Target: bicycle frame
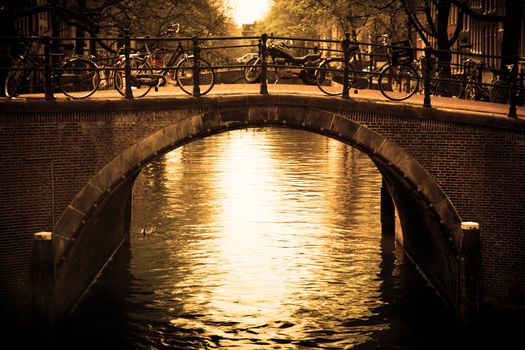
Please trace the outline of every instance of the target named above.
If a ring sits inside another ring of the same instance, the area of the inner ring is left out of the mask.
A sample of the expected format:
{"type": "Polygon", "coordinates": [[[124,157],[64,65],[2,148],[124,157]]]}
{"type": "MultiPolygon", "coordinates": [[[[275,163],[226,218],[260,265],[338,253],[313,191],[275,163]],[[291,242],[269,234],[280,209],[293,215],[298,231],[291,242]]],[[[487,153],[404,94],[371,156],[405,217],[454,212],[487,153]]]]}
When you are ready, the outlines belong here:
{"type": "Polygon", "coordinates": [[[143,84],[158,88],[158,86],[163,86],[167,84],[167,80],[166,77],[171,70],[175,69],[177,63],[185,57],[193,57],[186,54],[181,42],[179,40],[177,47],[170,57],[167,63],[162,67],[158,67],[153,61],[154,54],[150,50],[146,43],[145,46],[146,53],[138,53],[130,55],[131,58],[136,58],[149,65],[149,67],[158,73],[153,72],[149,74],[138,74],[135,78],[143,84]]]}
{"type": "MultiPolygon", "coordinates": [[[[387,52],[386,56],[386,60],[380,67],[373,70],[364,71],[360,69],[363,65],[360,50],[358,46],[351,48],[350,55],[349,64],[351,68],[351,72],[350,72],[353,76],[351,82],[351,87],[355,89],[366,89],[370,87],[371,81],[374,77],[378,78],[379,74],[383,72],[387,68],[391,65],[391,53],[387,52]],[[352,67],[352,62],[360,62],[357,67],[352,67]]],[[[384,39],[383,45],[387,46],[388,44],[384,39]]]]}

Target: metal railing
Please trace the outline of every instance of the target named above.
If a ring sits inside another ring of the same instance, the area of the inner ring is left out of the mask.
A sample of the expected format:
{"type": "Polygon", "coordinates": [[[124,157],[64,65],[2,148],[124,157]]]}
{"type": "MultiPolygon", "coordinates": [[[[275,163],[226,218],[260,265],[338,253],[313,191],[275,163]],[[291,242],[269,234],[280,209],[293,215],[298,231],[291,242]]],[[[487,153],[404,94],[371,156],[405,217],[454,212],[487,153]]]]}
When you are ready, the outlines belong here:
{"type": "MultiPolygon", "coordinates": [[[[295,63],[285,65],[269,60],[269,40],[290,41],[289,49],[307,52],[322,52],[328,54],[323,60],[333,57],[345,58],[344,77],[341,98],[349,98],[351,88],[357,89],[353,84],[355,77],[366,73],[370,83],[368,87],[374,89],[377,77],[380,73],[377,69],[378,63],[386,60],[386,54],[381,50],[410,50],[412,58],[404,63],[415,66],[424,87],[417,93],[423,96],[423,107],[431,107],[432,97],[440,95],[439,86],[453,86],[459,89],[470,88],[481,95],[472,95],[468,98],[491,100],[496,91],[509,106],[508,117],[517,117],[516,106],[525,103],[525,58],[484,55],[455,51],[441,51],[428,47],[421,49],[393,44],[389,45],[351,41],[348,34],[340,40],[325,40],[308,38],[276,37],[265,34],[249,37],[132,37],[126,29],[121,37],[78,38],[46,37],[3,37],[2,42],[21,40],[33,41],[42,44],[38,53],[44,57],[43,67],[34,68],[43,78],[43,88],[34,88],[30,91],[43,93],[46,100],[54,99],[53,75],[62,68],[57,66],[52,50],[59,42],[91,41],[93,46],[91,59],[97,63],[97,70],[101,72],[105,83],[109,86],[114,75],[123,72],[125,87],[124,99],[134,99],[131,81],[134,73],[138,68],[131,66],[132,57],[140,52],[140,45],[150,42],[158,46],[184,46],[186,52],[192,55],[192,96],[197,97],[201,96],[201,71],[207,67],[201,66],[204,59],[209,60],[211,70],[244,70],[245,64],[232,62],[224,52],[233,50],[237,52],[248,48],[262,56],[260,63],[261,75],[259,81],[261,94],[268,94],[268,86],[269,74],[279,69],[300,70],[306,67],[295,63]],[[512,62],[506,71],[500,71],[483,63],[503,59],[512,62]],[[102,48],[112,45],[100,45],[105,42],[117,42],[121,44],[118,49],[112,51],[102,48]],[[116,58],[120,58],[120,65],[114,64],[116,58]],[[445,61],[441,58],[448,55],[450,59],[445,61]]],[[[159,70],[173,68],[167,66],[163,57],[172,53],[169,49],[154,51],[160,62],[154,68],[159,70]]],[[[0,73],[5,77],[9,71],[26,69],[26,67],[0,67],[0,73]]],[[[455,89],[445,88],[442,90],[450,93],[455,89]]],[[[468,97],[457,95],[458,99],[468,97]]]]}

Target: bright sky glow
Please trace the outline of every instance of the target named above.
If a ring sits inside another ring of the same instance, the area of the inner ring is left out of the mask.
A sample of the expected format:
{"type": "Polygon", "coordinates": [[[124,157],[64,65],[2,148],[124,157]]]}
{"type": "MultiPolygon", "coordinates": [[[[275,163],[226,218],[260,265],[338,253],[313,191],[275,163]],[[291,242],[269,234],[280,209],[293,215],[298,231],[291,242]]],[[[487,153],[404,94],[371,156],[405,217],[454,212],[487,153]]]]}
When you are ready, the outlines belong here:
{"type": "Polygon", "coordinates": [[[242,26],[242,24],[249,24],[254,22],[263,18],[270,7],[271,0],[228,0],[229,4],[232,9],[232,15],[237,25],[242,26]]]}

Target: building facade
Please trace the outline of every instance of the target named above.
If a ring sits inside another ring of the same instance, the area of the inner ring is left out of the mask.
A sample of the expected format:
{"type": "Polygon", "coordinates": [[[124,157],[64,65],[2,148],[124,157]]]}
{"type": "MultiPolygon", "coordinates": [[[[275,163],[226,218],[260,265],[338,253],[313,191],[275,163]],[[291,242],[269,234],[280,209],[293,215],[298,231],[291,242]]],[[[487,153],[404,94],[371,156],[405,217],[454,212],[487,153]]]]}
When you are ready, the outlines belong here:
{"type": "MultiPolygon", "coordinates": [[[[466,14],[464,14],[462,26],[457,42],[453,45],[452,50],[467,53],[491,56],[502,56],[502,45],[504,30],[503,22],[492,22],[480,21],[466,14]],[[458,42],[468,43],[471,47],[463,49],[459,49],[458,42]]],[[[488,16],[505,16],[505,1],[520,1],[518,0],[469,0],[469,8],[481,15],[488,16]]],[[[449,38],[453,35],[459,20],[460,11],[456,5],[452,4],[449,15],[448,28],[449,38]]],[[[521,23],[519,51],[518,53],[520,57],[525,57],[525,21],[524,17],[525,13],[522,13],[521,23]]],[[[494,57],[482,57],[481,59],[487,66],[498,69],[500,62],[498,58],[494,57]]],[[[415,32],[412,40],[418,48],[423,48],[425,45],[422,39],[415,32]]],[[[431,6],[432,18],[436,18],[436,10],[435,6],[431,6]]],[[[436,49],[435,40],[429,38],[430,43],[436,49]]]]}

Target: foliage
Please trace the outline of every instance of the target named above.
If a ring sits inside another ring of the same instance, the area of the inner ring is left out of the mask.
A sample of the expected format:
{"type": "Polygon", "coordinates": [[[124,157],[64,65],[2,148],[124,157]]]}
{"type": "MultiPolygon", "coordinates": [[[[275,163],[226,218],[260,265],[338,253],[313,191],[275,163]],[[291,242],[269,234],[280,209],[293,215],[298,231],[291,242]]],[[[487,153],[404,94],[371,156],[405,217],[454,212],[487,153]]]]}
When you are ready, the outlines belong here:
{"type": "Polygon", "coordinates": [[[40,2],[30,1],[11,1],[0,9],[5,17],[9,16],[15,21],[22,18],[41,13],[50,13],[53,20],[64,24],[54,27],[52,36],[60,36],[59,28],[76,27],[94,36],[98,35],[117,34],[124,28],[129,28],[131,34],[135,36],[148,35],[156,35],[165,30],[171,23],[178,22],[185,34],[204,36],[226,34],[232,23],[224,9],[223,0],[156,0],[153,6],[151,1],[145,0],[85,0],[69,1],[49,0],[40,2]]]}
{"type": "Polygon", "coordinates": [[[388,33],[394,38],[406,38],[407,33],[404,29],[404,16],[399,15],[402,11],[397,0],[370,0],[366,1],[340,0],[274,0],[273,5],[262,24],[262,29],[270,34],[305,37],[320,37],[320,30],[325,30],[335,27],[341,32],[349,32],[354,39],[365,37],[375,42],[381,34],[388,33]]]}

